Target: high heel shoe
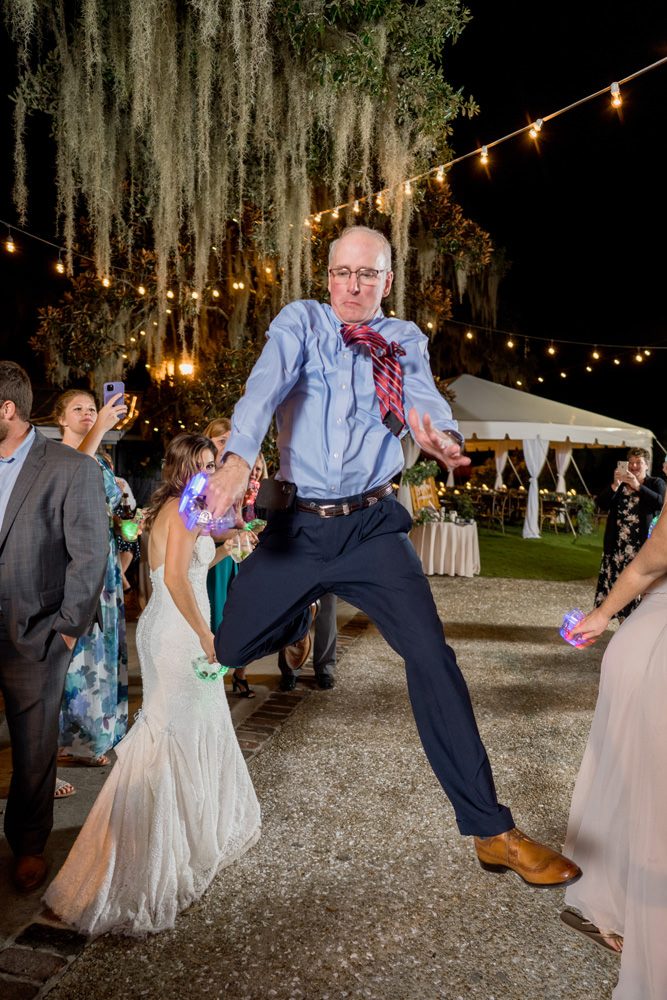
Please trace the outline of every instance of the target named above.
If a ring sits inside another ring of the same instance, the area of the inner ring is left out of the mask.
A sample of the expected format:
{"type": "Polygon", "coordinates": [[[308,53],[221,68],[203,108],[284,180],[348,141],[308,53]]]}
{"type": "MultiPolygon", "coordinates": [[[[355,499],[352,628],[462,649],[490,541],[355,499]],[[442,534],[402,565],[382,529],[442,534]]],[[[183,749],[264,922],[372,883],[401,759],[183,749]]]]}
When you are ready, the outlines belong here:
{"type": "Polygon", "coordinates": [[[238,677],[235,670],[233,677],[233,693],[236,693],[238,688],[239,696],[247,698],[255,698],[256,696],[255,692],[250,688],[246,678],[238,677]]]}

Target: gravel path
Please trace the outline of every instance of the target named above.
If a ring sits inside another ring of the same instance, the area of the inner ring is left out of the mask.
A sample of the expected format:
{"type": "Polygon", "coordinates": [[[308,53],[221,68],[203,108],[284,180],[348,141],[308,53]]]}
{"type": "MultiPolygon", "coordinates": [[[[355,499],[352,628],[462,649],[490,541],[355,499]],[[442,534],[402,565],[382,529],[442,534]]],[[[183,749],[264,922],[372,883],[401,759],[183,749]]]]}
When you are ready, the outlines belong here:
{"type": "MultiPolygon", "coordinates": [[[[408,700],[402,664],[371,626],[350,648],[339,667],[337,687],[331,692],[312,691],[281,731],[249,765],[263,810],[263,838],[238,864],[220,874],[202,901],[181,916],[174,931],[143,941],[110,937],[90,944],[49,994],[49,1000],[228,998],[237,1000],[337,1000],[341,997],[408,1000],[609,1000],[617,976],[618,961],[586,944],[559,924],[563,891],[530,889],[514,875],[490,875],[480,869],[469,839],[458,836],[450,807],[422,754],[408,700]]],[[[467,678],[502,800],[512,807],[517,824],[534,836],[560,847],[564,838],[570,797],[595,703],[603,641],[585,650],[573,650],[556,633],[564,610],[573,606],[591,607],[593,582],[561,583],[488,579],[432,578],[432,587],[446,630],[467,678]]]]}

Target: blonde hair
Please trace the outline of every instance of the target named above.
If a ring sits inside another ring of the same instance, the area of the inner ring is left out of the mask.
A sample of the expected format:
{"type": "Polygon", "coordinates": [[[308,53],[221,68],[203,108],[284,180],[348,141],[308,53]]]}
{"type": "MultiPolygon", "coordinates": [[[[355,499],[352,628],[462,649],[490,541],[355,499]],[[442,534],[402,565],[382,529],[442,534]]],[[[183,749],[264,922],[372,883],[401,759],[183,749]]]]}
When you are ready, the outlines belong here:
{"type": "Polygon", "coordinates": [[[231,431],[231,422],[230,418],[224,417],[216,417],[207,426],[204,431],[204,434],[210,438],[219,437],[231,431]]]}
{"type": "Polygon", "coordinates": [[[68,406],[74,398],[81,396],[91,399],[97,408],[97,402],[92,392],[85,389],[70,389],[61,394],[56,400],[51,415],[51,420],[58,425],[61,436],[64,436],[65,428],[60,421],[64,417],[68,406]]]}

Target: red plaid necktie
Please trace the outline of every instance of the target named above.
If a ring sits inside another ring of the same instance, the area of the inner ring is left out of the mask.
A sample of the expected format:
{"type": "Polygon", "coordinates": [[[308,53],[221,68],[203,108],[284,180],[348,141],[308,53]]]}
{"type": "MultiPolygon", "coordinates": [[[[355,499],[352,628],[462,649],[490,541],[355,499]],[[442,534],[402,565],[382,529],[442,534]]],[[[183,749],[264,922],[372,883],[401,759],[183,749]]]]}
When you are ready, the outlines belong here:
{"type": "Polygon", "coordinates": [[[350,324],[342,326],[341,333],[346,346],[365,345],[371,353],[373,376],[383,422],[395,437],[399,435],[405,424],[402,401],[402,373],[398,358],[406,353],[403,347],[392,341],[386,341],[384,337],[366,324],[350,324]]]}

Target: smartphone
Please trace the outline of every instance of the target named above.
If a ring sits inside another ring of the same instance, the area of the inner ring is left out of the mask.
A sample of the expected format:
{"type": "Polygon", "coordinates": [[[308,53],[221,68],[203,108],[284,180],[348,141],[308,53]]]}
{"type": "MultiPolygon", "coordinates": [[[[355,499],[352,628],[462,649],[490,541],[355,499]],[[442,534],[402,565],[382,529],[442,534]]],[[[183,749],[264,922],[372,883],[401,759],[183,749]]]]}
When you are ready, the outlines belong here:
{"type": "Polygon", "coordinates": [[[628,461],[618,461],[617,464],[617,468],[623,472],[628,472],[628,468],[629,464],[628,461]]]}
{"type": "Polygon", "coordinates": [[[124,397],[125,387],[123,382],[110,382],[104,384],[103,393],[103,405],[106,405],[110,398],[120,393],[122,397],[116,401],[116,405],[124,405],[124,397]]]}

